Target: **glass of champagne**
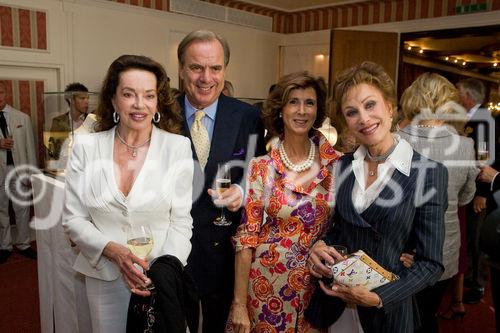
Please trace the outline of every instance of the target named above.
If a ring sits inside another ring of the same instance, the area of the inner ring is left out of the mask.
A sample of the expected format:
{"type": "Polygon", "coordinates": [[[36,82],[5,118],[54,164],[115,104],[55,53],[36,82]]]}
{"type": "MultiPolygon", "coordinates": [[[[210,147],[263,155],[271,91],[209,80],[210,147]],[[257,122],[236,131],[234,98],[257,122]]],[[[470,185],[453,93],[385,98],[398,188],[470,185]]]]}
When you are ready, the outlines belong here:
{"type": "MultiPolygon", "coordinates": [[[[154,243],[152,234],[151,230],[149,226],[144,224],[133,224],[128,227],[127,232],[127,246],[133,254],[144,261],[151,251],[154,243]]],[[[150,290],[154,288],[153,284],[150,284],[147,289],[150,290]]],[[[146,274],[145,270],[143,274],[146,274]]]]}
{"type": "Polygon", "coordinates": [[[480,166],[485,166],[489,158],[489,153],[488,149],[487,142],[483,141],[479,141],[478,144],[477,157],[480,166]]]}
{"type": "MultiPolygon", "coordinates": [[[[219,164],[217,173],[216,178],[216,192],[220,195],[230,188],[231,184],[230,170],[226,164],[219,164]]],[[[221,214],[212,222],[218,226],[228,226],[233,223],[225,217],[224,206],[221,206],[221,214]]]]}

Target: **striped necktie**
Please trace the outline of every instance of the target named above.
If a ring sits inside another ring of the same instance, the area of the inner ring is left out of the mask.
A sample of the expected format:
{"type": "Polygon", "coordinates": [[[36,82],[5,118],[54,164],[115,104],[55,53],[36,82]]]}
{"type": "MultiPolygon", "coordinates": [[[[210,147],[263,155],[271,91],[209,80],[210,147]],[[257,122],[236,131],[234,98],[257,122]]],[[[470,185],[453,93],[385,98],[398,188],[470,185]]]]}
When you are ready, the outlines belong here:
{"type": "Polygon", "coordinates": [[[197,110],[195,114],[195,118],[191,128],[191,136],[198,160],[203,170],[205,167],[208,159],[210,148],[210,141],[208,133],[207,128],[203,125],[202,120],[205,115],[205,112],[201,110],[197,110]]]}

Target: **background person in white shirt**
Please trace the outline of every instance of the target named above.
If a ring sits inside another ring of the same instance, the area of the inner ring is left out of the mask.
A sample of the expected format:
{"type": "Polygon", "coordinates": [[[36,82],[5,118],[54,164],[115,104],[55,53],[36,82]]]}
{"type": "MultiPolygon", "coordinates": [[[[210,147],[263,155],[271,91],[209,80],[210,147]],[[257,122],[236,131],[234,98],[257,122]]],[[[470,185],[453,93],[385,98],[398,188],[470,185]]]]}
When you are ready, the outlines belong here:
{"type": "Polygon", "coordinates": [[[36,252],[30,246],[29,223],[29,208],[31,204],[29,174],[24,167],[36,167],[36,157],[32,124],[29,116],[7,104],[7,86],[5,82],[0,81],[0,179],[0,264],[6,262],[12,251],[13,243],[17,247],[21,254],[29,258],[36,259],[36,252]],[[17,232],[17,239],[12,239],[8,208],[10,199],[14,209],[17,232]]]}

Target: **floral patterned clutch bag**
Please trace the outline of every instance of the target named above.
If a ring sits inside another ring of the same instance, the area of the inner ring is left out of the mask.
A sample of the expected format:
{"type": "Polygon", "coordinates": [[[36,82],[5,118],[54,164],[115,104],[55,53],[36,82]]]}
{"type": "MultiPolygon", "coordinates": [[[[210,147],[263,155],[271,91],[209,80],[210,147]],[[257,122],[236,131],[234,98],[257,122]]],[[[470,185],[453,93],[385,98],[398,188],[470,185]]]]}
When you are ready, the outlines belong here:
{"type": "Polygon", "coordinates": [[[364,251],[360,250],[356,252],[351,254],[344,260],[332,266],[332,270],[334,281],[338,283],[352,287],[355,286],[363,286],[370,290],[371,290],[400,278],[395,274],[386,270],[365,253],[364,251]]]}

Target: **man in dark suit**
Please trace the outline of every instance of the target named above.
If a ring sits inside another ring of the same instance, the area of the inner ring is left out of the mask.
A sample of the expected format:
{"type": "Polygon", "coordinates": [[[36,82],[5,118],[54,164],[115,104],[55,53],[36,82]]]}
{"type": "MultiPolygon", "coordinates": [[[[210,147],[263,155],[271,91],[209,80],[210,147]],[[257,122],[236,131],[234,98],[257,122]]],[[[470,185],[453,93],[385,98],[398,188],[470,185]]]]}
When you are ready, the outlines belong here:
{"type": "Polygon", "coordinates": [[[194,227],[192,241],[192,248],[187,267],[188,271],[194,278],[202,305],[203,333],[223,333],[232,300],[234,277],[234,254],[231,238],[240,222],[240,209],[243,199],[243,190],[237,184],[244,180],[244,171],[242,167],[231,167],[232,186],[214,201],[215,193],[212,189],[219,164],[230,161],[240,166],[246,166],[252,156],[265,154],[262,125],[258,112],[254,107],[222,94],[226,67],[229,61],[230,51],[225,39],[209,31],[194,31],[187,35],[178,46],[179,75],[183,82],[185,94],[181,95],[178,100],[182,108],[185,122],[185,133],[192,141],[193,158],[196,160],[193,191],[193,206],[191,212],[194,227]],[[225,206],[230,212],[227,216],[233,223],[229,226],[218,226],[213,223],[222,210],[214,204],[225,206]]]}
{"type": "MultiPolygon", "coordinates": [[[[488,204],[492,205],[494,201],[487,185],[481,182],[476,182],[476,193],[472,202],[466,206],[467,214],[467,249],[470,259],[470,274],[465,281],[465,286],[470,289],[464,294],[464,303],[471,304],[478,303],[484,294],[484,285],[487,274],[484,258],[479,249],[479,231],[484,220],[488,204]]],[[[474,140],[474,146],[477,153],[478,145],[482,141],[490,144],[489,151],[491,155],[495,150],[495,133],[490,129],[490,125],[495,121],[489,110],[482,107],[485,97],[486,90],[484,84],[479,80],[472,78],[460,80],[457,84],[460,102],[467,112],[468,121],[465,126],[464,131],[466,135],[474,140]]]]}

